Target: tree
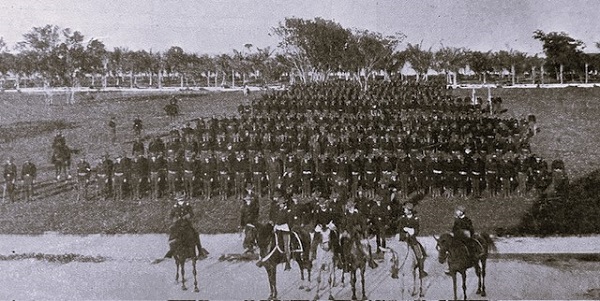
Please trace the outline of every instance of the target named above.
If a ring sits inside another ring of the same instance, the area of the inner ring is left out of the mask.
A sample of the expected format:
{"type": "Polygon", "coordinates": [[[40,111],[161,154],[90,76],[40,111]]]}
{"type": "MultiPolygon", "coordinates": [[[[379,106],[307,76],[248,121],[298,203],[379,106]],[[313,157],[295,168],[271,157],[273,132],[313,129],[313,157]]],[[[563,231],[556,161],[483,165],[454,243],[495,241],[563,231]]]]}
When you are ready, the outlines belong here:
{"type": "Polygon", "coordinates": [[[451,83],[455,88],[458,84],[457,77],[460,69],[465,67],[467,64],[467,52],[465,48],[450,47],[446,46],[442,46],[442,48],[435,52],[433,56],[435,64],[437,69],[446,73],[447,83],[451,83]],[[452,81],[450,81],[451,75],[452,73],[452,81]]]}
{"type": "Polygon", "coordinates": [[[564,75],[565,68],[571,72],[580,72],[582,65],[583,67],[582,56],[582,50],[585,46],[582,41],[574,39],[564,32],[555,32],[545,33],[540,30],[535,30],[533,37],[542,42],[544,52],[546,55],[546,64],[549,65],[556,75],[557,79],[562,84],[564,80],[564,75]]]}
{"type": "Polygon", "coordinates": [[[187,59],[186,54],[182,48],[178,46],[173,46],[169,48],[165,55],[166,63],[166,69],[169,74],[177,73],[180,78],[180,87],[183,88],[184,86],[184,70],[186,66],[186,61],[187,59]]]}
{"type": "Polygon", "coordinates": [[[405,51],[406,53],[407,60],[411,65],[411,67],[415,70],[416,74],[416,80],[418,81],[422,78],[427,81],[427,73],[432,66],[433,62],[434,56],[430,49],[426,50],[421,49],[422,45],[418,44],[412,45],[414,44],[409,43],[405,51]]]}
{"type": "Polygon", "coordinates": [[[344,46],[343,53],[343,60],[338,70],[351,70],[355,72],[355,77],[364,90],[368,90],[368,82],[371,75],[377,70],[383,70],[387,68],[389,64],[393,64],[393,55],[398,45],[405,36],[401,34],[385,36],[379,33],[366,30],[355,30],[348,41],[344,46]],[[364,77],[364,81],[360,79],[364,77]]]}
{"type": "Polygon", "coordinates": [[[477,51],[472,51],[467,53],[467,61],[471,70],[479,75],[479,80],[484,84],[488,83],[486,77],[488,73],[493,71],[492,52],[490,51],[485,52],[477,51]]]}
{"type": "Polygon", "coordinates": [[[332,21],[319,18],[312,20],[306,20],[298,18],[286,18],[283,24],[282,23],[277,27],[272,29],[273,33],[281,38],[278,46],[289,59],[293,67],[292,71],[297,71],[300,78],[303,82],[307,81],[309,72],[312,72],[312,80],[326,80],[330,72],[339,70],[345,61],[344,56],[344,50],[350,40],[351,34],[350,30],[344,28],[339,24],[332,21]]]}
{"type": "Polygon", "coordinates": [[[57,66],[55,66],[56,61],[55,50],[61,42],[60,35],[60,28],[55,25],[46,25],[42,27],[34,27],[28,32],[23,35],[23,41],[17,42],[17,48],[21,51],[27,53],[25,57],[31,61],[34,71],[39,73],[44,81],[44,86],[48,86],[56,73],[57,66]]]}

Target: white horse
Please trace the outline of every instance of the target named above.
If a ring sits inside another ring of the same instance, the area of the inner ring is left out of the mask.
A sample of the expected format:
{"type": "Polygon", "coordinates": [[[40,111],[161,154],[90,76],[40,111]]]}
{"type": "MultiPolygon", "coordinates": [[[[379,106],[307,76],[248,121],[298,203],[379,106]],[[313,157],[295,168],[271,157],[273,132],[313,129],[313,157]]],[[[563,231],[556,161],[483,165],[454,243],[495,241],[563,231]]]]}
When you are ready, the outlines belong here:
{"type": "Polygon", "coordinates": [[[331,229],[327,228],[323,229],[318,225],[315,230],[315,238],[312,243],[317,244],[315,258],[316,256],[316,267],[318,271],[316,293],[314,300],[320,300],[320,291],[325,289],[324,296],[326,293],[330,300],[334,299],[331,291],[334,284],[334,279],[335,271],[334,260],[333,243],[331,238],[333,233],[331,229]],[[324,286],[320,285],[324,277],[327,277],[327,284],[324,286]]]}
{"type": "Polygon", "coordinates": [[[391,277],[395,279],[400,279],[401,285],[401,299],[406,299],[404,295],[406,286],[410,280],[407,281],[408,274],[412,273],[412,286],[409,292],[411,297],[419,296],[420,297],[424,297],[423,288],[423,280],[419,272],[419,261],[414,252],[408,243],[402,243],[397,247],[379,248],[383,251],[391,254],[391,261],[392,265],[391,270],[391,277]]]}

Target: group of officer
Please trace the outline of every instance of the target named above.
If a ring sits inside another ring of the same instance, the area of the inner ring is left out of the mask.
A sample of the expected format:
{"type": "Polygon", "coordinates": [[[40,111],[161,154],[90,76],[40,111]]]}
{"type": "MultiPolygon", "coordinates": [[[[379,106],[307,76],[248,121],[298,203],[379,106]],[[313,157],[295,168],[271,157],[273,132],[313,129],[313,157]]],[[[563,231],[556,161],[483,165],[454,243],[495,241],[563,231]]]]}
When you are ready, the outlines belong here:
{"type": "Polygon", "coordinates": [[[2,197],[2,201],[16,202],[18,196],[18,192],[21,191],[25,201],[32,201],[34,194],[34,185],[37,175],[37,167],[28,157],[24,162],[21,168],[20,178],[19,176],[16,164],[14,162],[14,158],[9,157],[3,165],[3,177],[4,181],[2,197]]]}

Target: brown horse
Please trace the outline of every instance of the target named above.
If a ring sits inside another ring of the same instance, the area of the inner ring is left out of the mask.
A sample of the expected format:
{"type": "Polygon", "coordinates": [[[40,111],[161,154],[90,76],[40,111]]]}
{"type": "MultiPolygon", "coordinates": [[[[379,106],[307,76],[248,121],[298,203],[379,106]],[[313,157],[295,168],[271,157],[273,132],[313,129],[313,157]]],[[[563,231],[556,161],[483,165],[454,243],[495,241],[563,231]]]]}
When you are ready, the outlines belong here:
{"type": "Polygon", "coordinates": [[[362,294],[362,300],[366,300],[365,285],[365,274],[368,258],[364,251],[365,248],[361,239],[356,233],[353,233],[348,236],[341,235],[340,242],[342,250],[344,272],[350,273],[351,278],[352,300],[357,300],[356,291],[357,271],[360,270],[362,294]]]}
{"type": "Polygon", "coordinates": [[[177,284],[179,280],[179,275],[181,272],[181,278],[182,290],[187,290],[185,283],[185,263],[187,259],[191,260],[194,279],[194,292],[199,292],[197,277],[196,263],[198,258],[202,254],[202,250],[196,250],[199,245],[199,238],[196,231],[194,230],[189,222],[185,222],[184,219],[179,219],[173,226],[171,230],[171,244],[176,265],[176,275],[175,280],[177,284]]]}
{"type": "MultiPolygon", "coordinates": [[[[270,291],[269,300],[276,300],[278,296],[276,284],[276,278],[277,266],[287,260],[284,252],[283,239],[274,232],[272,224],[258,224],[256,228],[256,243],[260,252],[260,258],[256,265],[265,268],[268,278],[270,291]]],[[[310,237],[307,233],[301,232],[291,232],[290,246],[292,253],[292,257],[299,265],[302,278],[304,269],[308,270],[309,278],[311,273],[310,248],[310,237]],[[295,244],[294,241],[298,241],[299,238],[301,244],[295,244]]],[[[301,284],[301,289],[304,288],[301,284]]]]}
{"type": "Polygon", "coordinates": [[[437,243],[436,247],[439,252],[438,260],[441,263],[447,262],[450,274],[453,280],[454,299],[457,300],[457,278],[456,273],[460,273],[462,277],[462,284],[464,301],[467,299],[466,288],[466,270],[473,267],[478,277],[478,288],[476,293],[484,297],[486,296],[485,283],[486,267],[486,263],[489,252],[496,252],[496,247],[490,236],[486,233],[476,234],[471,238],[460,239],[455,237],[449,233],[445,233],[438,238],[434,236],[437,243]]]}

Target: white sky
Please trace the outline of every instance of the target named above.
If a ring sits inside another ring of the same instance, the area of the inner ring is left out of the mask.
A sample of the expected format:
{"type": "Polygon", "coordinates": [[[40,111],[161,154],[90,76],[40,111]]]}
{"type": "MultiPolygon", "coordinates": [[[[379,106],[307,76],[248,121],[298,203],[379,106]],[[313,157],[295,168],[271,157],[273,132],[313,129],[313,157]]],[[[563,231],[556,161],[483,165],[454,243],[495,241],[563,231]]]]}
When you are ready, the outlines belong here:
{"type": "Polygon", "coordinates": [[[599,52],[593,44],[600,40],[600,1],[594,0],[564,1],[518,0],[465,0],[461,1],[441,0],[383,0],[377,1],[341,0],[312,0],[308,1],[286,0],[107,0],[5,0],[0,2],[0,34],[10,47],[22,39],[22,35],[32,28],[52,24],[81,31],[87,38],[95,37],[103,41],[109,49],[119,46],[125,46],[132,50],[142,49],[165,50],[174,45],[182,47],[186,51],[212,54],[242,50],[244,44],[249,43],[259,47],[276,46],[277,38],[269,36],[270,28],[275,26],[286,17],[322,18],[335,20],[345,27],[366,29],[387,34],[402,32],[407,36],[405,43],[423,43],[423,47],[436,49],[442,44],[446,46],[466,47],[475,50],[507,50],[511,48],[533,54],[542,52],[541,43],[532,38],[533,30],[540,29],[546,32],[563,31],[587,43],[587,52],[599,52]]]}

